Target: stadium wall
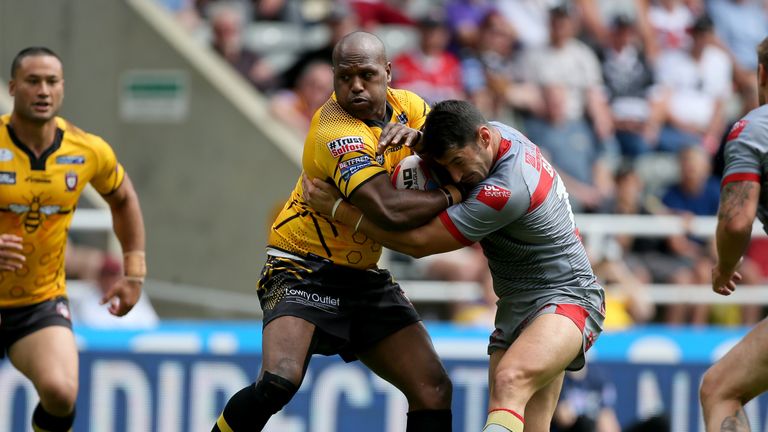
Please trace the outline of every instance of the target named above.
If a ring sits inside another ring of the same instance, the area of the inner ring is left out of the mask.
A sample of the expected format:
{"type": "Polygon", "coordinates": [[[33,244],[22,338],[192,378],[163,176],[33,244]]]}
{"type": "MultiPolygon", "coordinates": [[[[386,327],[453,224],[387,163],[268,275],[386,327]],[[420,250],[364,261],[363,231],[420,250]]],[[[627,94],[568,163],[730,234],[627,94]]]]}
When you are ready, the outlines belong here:
{"type": "Polygon", "coordinates": [[[150,0],[105,1],[101,0],[28,0],[0,2],[0,76],[6,77],[13,56],[25,46],[46,45],[61,55],[65,65],[66,98],[61,115],[84,129],[101,136],[111,143],[130,175],[140,195],[148,234],[148,256],[150,275],[156,279],[249,292],[257,281],[273,207],[284,201],[299,175],[300,137],[267,116],[263,99],[238,75],[225,65],[214,53],[182,31],[171,16],[150,0]]]}
{"type": "MultiPolygon", "coordinates": [[[[229,396],[248,384],[257,375],[261,357],[261,322],[167,322],[152,331],[75,328],[81,354],[78,415],[74,430],[81,432],[207,432],[229,396]]],[[[671,328],[650,326],[604,333],[589,353],[589,366],[614,383],[617,390],[615,407],[620,422],[626,427],[639,418],[666,413],[673,432],[704,432],[697,395],[699,383],[705,369],[747,333],[745,328],[671,328]]],[[[374,375],[358,362],[347,364],[337,357],[315,356],[309,366],[307,376],[295,398],[268,425],[266,432],[401,432],[405,430],[407,403],[397,390],[374,375]]],[[[453,429],[458,432],[475,432],[484,422],[487,410],[487,356],[485,352],[489,330],[427,322],[427,328],[453,382],[453,429]]],[[[26,431],[29,417],[36,403],[36,395],[30,383],[6,362],[0,361],[0,431],[26,431]]],[[[746,406],[754,431],[768,432],[768,396],[761,396],[746,406]]]]}

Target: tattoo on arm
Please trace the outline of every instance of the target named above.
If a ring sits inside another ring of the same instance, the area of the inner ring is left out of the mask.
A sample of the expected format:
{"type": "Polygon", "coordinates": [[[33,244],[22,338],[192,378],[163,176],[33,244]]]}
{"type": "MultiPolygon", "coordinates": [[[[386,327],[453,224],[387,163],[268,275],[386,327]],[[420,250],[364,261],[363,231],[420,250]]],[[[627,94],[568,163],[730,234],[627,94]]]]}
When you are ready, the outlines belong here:
{"type": "Polygon", "coordinates": [[[741,407],[731,416],[726,417],[722,422],[720,432],[750,432],[750,428],[748,419],[744,412],[743,407],[741,407]]]}
{"type": "Polygon", "coordinates": [[[749,196],[749,192],[757,186],[757,183],[746,181],[727,183],[721,191],[720,204],[720,208],[718,214],[718,221],[729,222],[736,215],[740,213],[749,196]]]}

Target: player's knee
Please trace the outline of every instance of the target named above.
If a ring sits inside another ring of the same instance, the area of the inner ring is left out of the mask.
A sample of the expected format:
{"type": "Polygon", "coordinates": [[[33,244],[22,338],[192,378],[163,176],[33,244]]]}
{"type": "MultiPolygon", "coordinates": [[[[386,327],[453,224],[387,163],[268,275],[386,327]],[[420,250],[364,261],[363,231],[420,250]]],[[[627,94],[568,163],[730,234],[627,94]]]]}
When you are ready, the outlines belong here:
{"type": "Polygon", "coordinates": [[[701,385],[699,389],[700,401],[705,408],[718,399],[720,391],[719,388],[722,380],[717,377],[717,373],[710,368],[710,369],[706,371],[702,379],[701,385]]]}
{"type": "Polygon", "coordinates": [[[451,405],[452,393],[452,383],[445,370],[441,373],[436,375],[427,381],[425,385],[419,385],[415,393],[409,396],[409,404],[412,408],[417,407],[420,409],[449,409],[451,405]]]}
{"type": "Polygon", "coordinates": [[[73,379],[60,378],[58,379],[47,379],[37,384],[37,386],[41,402],[46,411],[57,416],[65,416],[71,413],[74,409],[76,401],[78,389],[77,381],[73,379]]]}
{"type": "Polygon", "coordinates": [[[280,376],[265,371],[262,377],[255,386],[255,396],[258,400],[262,408],[270,414],[273,414],[279,411],[290,401],[297,391],[298,387],[290,381],[280,376]]]}
{"type": "Polygon", "coordinates": [[[534,369],[530,368],[515,367],[499,368],[493,378],[493,390],[495,395],[499,396],[500,394],[512,392],[518,395],[529,395],[536,391],[533,387],[538,372],[534,369]]]}

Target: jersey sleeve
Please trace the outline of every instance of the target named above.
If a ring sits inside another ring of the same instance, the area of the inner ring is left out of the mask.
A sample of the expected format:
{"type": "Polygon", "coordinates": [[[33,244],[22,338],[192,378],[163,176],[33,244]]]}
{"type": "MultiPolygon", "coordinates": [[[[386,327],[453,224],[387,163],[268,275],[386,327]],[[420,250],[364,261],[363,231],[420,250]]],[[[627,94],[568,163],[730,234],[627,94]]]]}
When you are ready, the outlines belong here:
{"type": "Polygon", "coordinates": [[[743,119],[734,124],[734,125],[729,133],[724,153],[725,163],[725,167],[723,175],[722,186],[735,181],[753,181],[760,182],[761,178],[761,160],[762,156],[768,149],[764,148],[766,144],[761,145],[760,140],[756,137],[757,132],[747,120],[743,119]]]}
{"type": "Polygon", "coordinates": [[[438,216],[442,223],[455,239],[465,245],[469,245],[508,225],[523,216],[531,204],[531,197],[521,181],[517,187],[505,184],[499,184],[491,177],[473,189],[469,197],[463,202],[449,208],[438,216]]]}
{"type": "Polygon", "coordinates": [[[330,125],[319,128],[315,138],[315,163],[318,169],[324,174],[325,178],[331,178],[344,196],[349,197],[361,186],[374,177],[387,171],[375,158],[376,139],[372,132],[362,123],[358,125],[350,125],[334,128],[330,125]]]}
{"type": "Polygon", "coordinates": [[[101,195],[109,195],[118,189],[121,185],[125,176],[125,171],[122,165],[118,162],[115,154],[112,148],[102,139],[98,137],[92,136],[91,142],[92,148],[96,154],[96,168],[93,176],[89,181],[101,195]]]}
{"type": "Polygon", "coordinates": [[[409,91],[406,91],[408,101],[407,110],[408,108],[407,116],[409,120],[408,126],[414,129],[421,129],[425,123],[426,117],[430,110],[428,103],[423,99],[414,93],[409,91]]]}

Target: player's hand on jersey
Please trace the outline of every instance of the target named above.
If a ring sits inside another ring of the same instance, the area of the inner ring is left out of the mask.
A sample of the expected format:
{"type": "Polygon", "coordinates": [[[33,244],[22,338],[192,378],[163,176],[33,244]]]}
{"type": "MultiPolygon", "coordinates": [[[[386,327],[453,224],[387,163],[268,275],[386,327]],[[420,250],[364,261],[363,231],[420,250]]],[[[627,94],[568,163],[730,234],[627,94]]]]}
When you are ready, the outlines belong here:
{"type": "Polygon", "coordinates": [[[422,132],[399,123],[389,123],[382,129],[377,148],[377,154],[383,154],[388,147],[392,147],[400,145],[404,145],[408,147],[412,147],[414,151],[418,151],[418,146],[421,142],[422,136],[422,132]]]}
{"type": "Polygon", "coordinates": [[[327,217],[331,217],[333,207],[338,198],[343,198],[341,193],[336,186],[316,178],[310,178],[305,175],[302,176],[303,196],[305,201],[317,212],[327,217]]]}
{"type": "Polygon", "coordinates": [[[21,237],[11,234],[0,234],[0,271],[6,270],[13,271],[22,268],[26,258],[22,253],[23,247],[22,243],[23,239],[21,237]]]}
{"type": "Polygon", "coordinates": [[[141,290],[143,283],[135,279],[131,279],[124,277],[120,279],[105,293],[100,302],[103,305],[109,303],[108,311],[115,316],[124,316],[131,310],[138,301],[141,294],[141,290]]]}
{"type": "Polygon", "coordinates": [[[742,281],[742,276],[739,272],[735,270],[728,272],[724,272],[719,265],[715,265],[712,269],[712,288],[715,293],[726,296],[730,295],[736,288],[736,283],[742,281]]]}

